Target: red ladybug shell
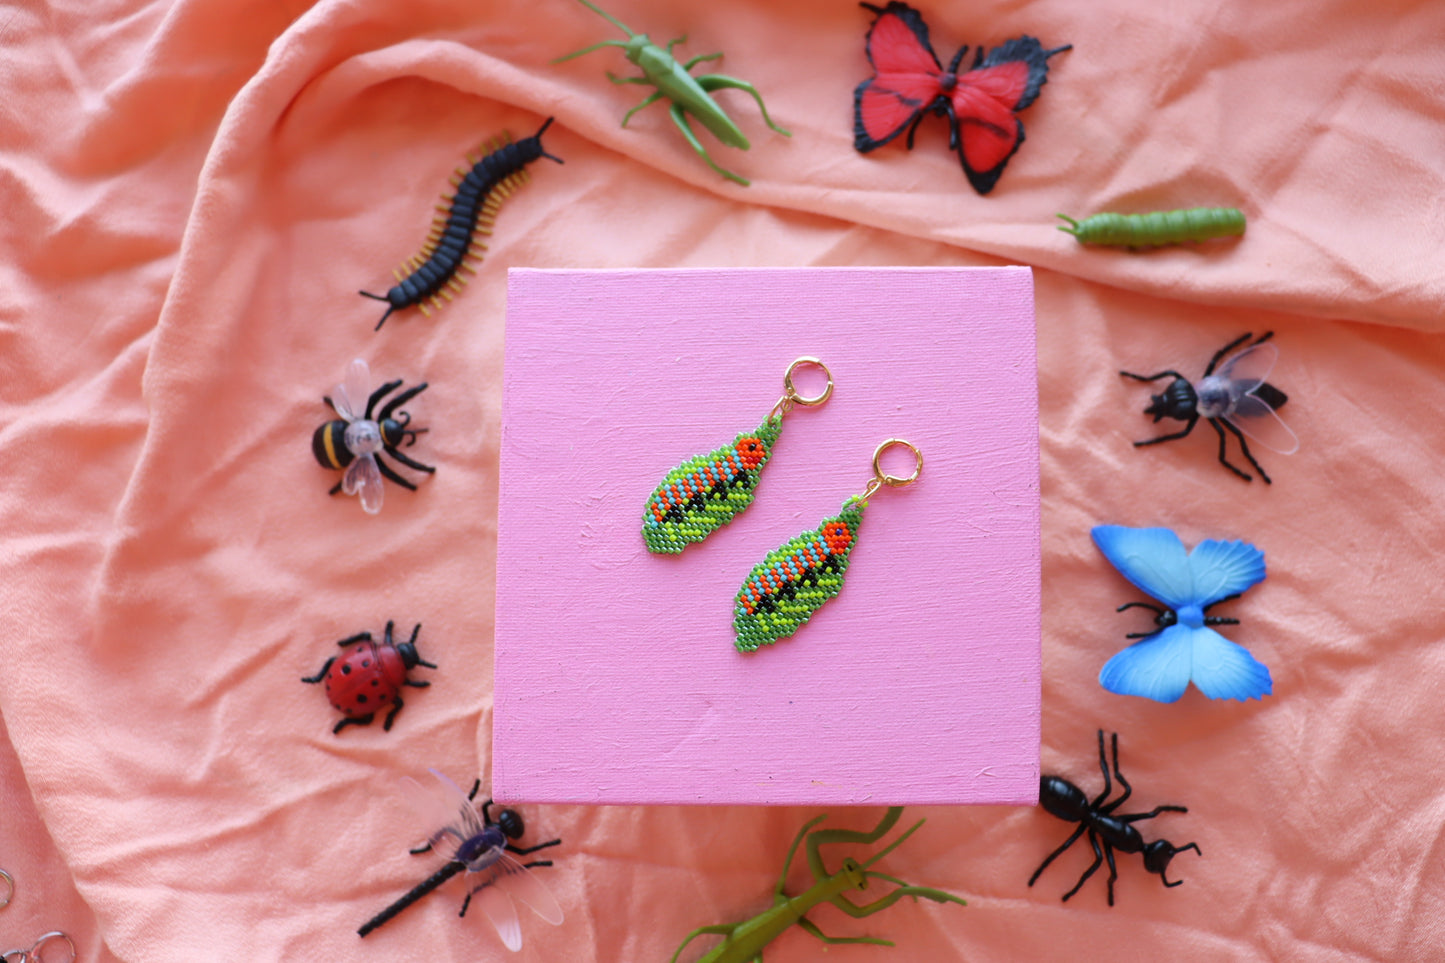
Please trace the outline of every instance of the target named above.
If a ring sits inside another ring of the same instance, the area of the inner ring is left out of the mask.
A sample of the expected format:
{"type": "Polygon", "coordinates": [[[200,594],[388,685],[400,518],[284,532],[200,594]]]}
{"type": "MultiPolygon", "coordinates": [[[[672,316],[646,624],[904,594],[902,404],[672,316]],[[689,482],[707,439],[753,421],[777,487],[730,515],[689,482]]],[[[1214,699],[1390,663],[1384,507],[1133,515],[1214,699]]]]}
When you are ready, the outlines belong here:
{"type": "Polygon", "coordinates": [[[391,706],[407,676],[407,670],[402,657],[394,646],[379,645],[374,641],[363,641],[351,648],[344,656],[333,663],[324,680],[326,694],[331,704],[349,718],[365,717],[378,710],[391,706]]]}

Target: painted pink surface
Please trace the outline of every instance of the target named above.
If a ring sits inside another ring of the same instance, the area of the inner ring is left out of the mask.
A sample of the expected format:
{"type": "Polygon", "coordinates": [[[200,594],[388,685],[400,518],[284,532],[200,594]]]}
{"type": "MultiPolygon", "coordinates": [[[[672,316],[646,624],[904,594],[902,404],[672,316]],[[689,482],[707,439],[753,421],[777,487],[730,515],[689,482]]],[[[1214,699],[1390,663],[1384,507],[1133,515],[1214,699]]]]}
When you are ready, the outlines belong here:
{"type": "Polygon", "coordinates": [[[511,271],[509,279],[499,503],[493,789],[499,799],[536,802],[761,804],[1034,803],[1037,797],[1039,733],[1039,517],[1037,400],[1032,276],[1027,268],[511,271]],[[733,648],[732,603],[745,576],[765,553],[835,512],[871,478],[871,454],[889,436],[911,440],[926,456],[918,484],[875,494],[865,514],[842,591],[791,638],[746,656],[733,648]],[[825,361],[837,387],[827,405],[790,412],[749,510],[680,556],[652,556],[639,535],[644,502],[668,470],[759,425],[782,392],[783,371],[803,354],[825,361]]]}

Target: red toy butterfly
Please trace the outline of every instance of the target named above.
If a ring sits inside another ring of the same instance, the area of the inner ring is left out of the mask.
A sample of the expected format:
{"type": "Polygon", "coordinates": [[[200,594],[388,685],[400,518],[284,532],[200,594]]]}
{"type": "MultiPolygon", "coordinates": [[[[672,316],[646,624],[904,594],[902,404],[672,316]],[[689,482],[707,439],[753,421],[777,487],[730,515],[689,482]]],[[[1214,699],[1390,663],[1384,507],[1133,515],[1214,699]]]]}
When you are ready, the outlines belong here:
{"type": "Polygon", "coordinates": [[[884,9],[865,2],[860,5],[878,14],[867,34],[866,52],[876,74],[855,89],[855,149],[866,154],[908,131],[907,147],[912,148],[915,131],[927,112],[949,118],[951,148],[956,150],[970,183],[980,195],[991,191],[1006,165],[1025,138],[1023,126],[1015,115],[1034,101],[1047,78],[1048,59],[1072,45],[1045,50],[1037,39],[1027,35],[1009,40],[989,53],[978,47],[973,67],[960,74],[959,67],[968,46],[959,49],[945,71],[929,43],[928,29],[917,9],[893,0],[884,9]]]}

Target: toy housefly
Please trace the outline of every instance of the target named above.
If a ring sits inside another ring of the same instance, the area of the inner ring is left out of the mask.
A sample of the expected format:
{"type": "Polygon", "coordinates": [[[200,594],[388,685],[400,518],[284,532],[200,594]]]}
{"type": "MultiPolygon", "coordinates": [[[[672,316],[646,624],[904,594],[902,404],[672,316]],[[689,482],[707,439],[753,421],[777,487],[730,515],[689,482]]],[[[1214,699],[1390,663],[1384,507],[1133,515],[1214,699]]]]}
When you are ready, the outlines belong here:
{"type": "Polygon", "coordinates": [[[1219,462],[1246,482],[1253,478],[1226,459],[1226,429],[1238,439],[1241,451],[1266,484],[1272,482],[1250,451],[1245,436],[1281,454],[1293,454],[1300,447],[1297,438],[1276,412],[1289,398],[1266,380],[1278,359],[1278,349],[1269,340],[1274,332],[1268,332],[1226,359],[1228,355],[1251,337],[1248,332],[1226,345],[1213,356],[1200,381],[1193,383],[1172,369],[1148,377],[1121,370],[1120,375],[1148,383],[1168,377],[1174,378],[1162,394],[1154,395],[1144,413],[1153,416],[1155,424],[1165,417],[1188,423],[1180,432],[1133,443],[1137,448],[1189,436],[1202,416],[1219,435],[1219,462]]]}
{"type": "Polygon", "coordinates": [[[475,785],[470,796],[443,774],[430,768],[437,785],[428,789],[409,777],[402,780],[403,791],[412,807],[432,831],[426,844],[412,853],[436,849],[448,858],[448,863],[357,931],[363,937],[451,877],[465,871],[472,883],[458,916],[465,916],[474,899],[496,929],[499,937],[508,950],[519,951],[522,945],[521,927],[513,898],[520,900],[548,922],[558,926],[563,920],[563,911],[546,886],[528,870],[528,866],[550,866],[550,862],[523,864],[511,854],[522,855],[560,843],[558,839],[529,848],[517,848],[510,843],[524,832],[521,817],[512,810],[503,810],[495,823],[489,817],[490,800],[478,812],[471,802],[479,786],[475,785]]]}

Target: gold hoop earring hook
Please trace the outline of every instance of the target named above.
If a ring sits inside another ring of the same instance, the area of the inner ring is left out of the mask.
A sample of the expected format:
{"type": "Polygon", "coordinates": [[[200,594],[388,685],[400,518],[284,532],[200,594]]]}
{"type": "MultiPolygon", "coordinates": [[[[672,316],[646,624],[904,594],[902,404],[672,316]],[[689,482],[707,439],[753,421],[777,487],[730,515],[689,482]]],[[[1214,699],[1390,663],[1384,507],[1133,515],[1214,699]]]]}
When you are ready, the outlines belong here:
{"type": "Polygon", "coordinates": [[[861,497],[864,501],[884,487],[903,487],[915,483],[919,478],[923,469],[924,459],[918,448],[906,440],[895,438],[890,438],[882,443],[875,451],[872,462],[874,477],[867,485],[861,497]],[[912,453],[915,464],[913,472],[907,476],[901,476],[890,474],[882,468],[881,462],[884,452],[893,447],[903,447],[912,453]]]}
{"type": "Polygon", "coordinates": [[[809,356],[796,358],[788,367],[785,373],[783,397],[774,405],[768,416],[769,420],[783,416],[795,405],[810,407],[822,405],[831,397],[834,385],[830,370],[819,359],[809,356]],[[821,394],[813,397],[803,396],[797,389],[794,383],[794,377],[799,368],[805,366],[820,369],[827,380],[821,394]]]}
{"type": "Polygon", "coordinates": [[[790,364],[785,374],[785,397],[798,404],[809,407],[823,404],[829,399],[833,391],[834,385],[830,370],[818,359],[808,355],[797,359],[790,364]],[[822,371],[826,379],[826,384],[820,395],[810,398],[802,396],[797,390],[793,380],[795,372],[802,366],[815,367],[822,371]]]}

